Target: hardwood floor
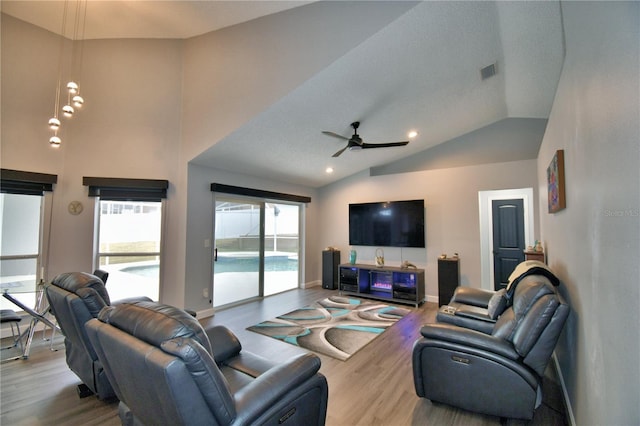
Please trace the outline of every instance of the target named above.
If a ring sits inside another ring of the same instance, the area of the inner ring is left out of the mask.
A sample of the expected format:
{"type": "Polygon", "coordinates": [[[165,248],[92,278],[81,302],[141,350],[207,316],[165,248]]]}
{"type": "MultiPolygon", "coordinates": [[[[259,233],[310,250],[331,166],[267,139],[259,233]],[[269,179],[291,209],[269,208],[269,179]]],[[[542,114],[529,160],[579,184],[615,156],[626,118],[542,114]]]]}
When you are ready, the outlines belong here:
{"type": "MultiPolygon", "coordinates": [[[[412,343],[419,337],[419,330],[422,324],[434,321],[437,305],[428,303],[418,308],[345,362],[321,355],[322,363],[321,371],[327,378],[329,386],[329,403],[326,425],[331,426],[356,425],[500,425],[500,418],[475,414],[419,398],[414,392],[411,362],[412,343]]],[[[39,332],[28,360],[9,361],[0,365],[0,425],[119,425],[116,402],[103,402],[94,397],[79,399],[76,392],[77,378],[65,364],[63,338],[59,336],[54,339],[55,352],[49,351],[49,341],[43,341],[39,332]]],[[[248,331],[247,327],[338,292],[318,288],[295,290],[217,312],[215,316],[202,320],[203,326],[222,324],[227,326],[237,335],[245,350],[270,358],[282,359],[305,350],[262,335],[248,331]]],[[[549,367],[544,386],[544,401],[537,411],[530,425],[567,425],[560,389],[549,367]]],[[[2,351],[3,358],[9,355],[6,351],[2,351]]]]}

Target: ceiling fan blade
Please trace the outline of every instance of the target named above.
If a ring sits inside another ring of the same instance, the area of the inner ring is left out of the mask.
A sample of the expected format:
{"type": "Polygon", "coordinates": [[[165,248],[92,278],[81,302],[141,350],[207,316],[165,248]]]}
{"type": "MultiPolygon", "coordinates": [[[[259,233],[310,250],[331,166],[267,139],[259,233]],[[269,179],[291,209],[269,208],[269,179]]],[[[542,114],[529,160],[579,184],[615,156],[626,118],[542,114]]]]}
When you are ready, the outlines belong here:
{"type": "Polygon", "coordinates": [[[360,146],[364,149],[371,148],[381,148],[390,147],[403,146],[407,145],[410,141],[402,141],[400,142],[394,142],[384,143],[374,144],[364,143],[360,146]]]}
{"type": "Polygon", "coordinates": [[[333,153],[332,157],[337,157],[341,155],[349,146],[348,144],[347,146],[346,146],[342,149],[338,151],[334,154],[333,153]]]}
{"type": "Polygon", "coordinates": [[[329,131],[322,131],[322,133],[326,135],[344,140],[349,140],[349,138],[329,131]]]}

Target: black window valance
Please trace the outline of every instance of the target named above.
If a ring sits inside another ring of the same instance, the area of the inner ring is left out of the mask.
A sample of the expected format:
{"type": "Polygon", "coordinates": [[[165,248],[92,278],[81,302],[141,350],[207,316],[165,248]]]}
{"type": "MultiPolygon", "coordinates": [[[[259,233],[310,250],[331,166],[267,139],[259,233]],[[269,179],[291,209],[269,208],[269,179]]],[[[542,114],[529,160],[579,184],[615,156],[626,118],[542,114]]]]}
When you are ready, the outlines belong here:
{"type": "Polygon", "coordinates": [[[268,191],[250,188],[240,187],[216,183],[211,183],[211,191],[216,192],[236,195],[249,196],[259,198],[293,202],[306,203],[311,202],[311,198],[306,196],[302,196],[277,192],[268,191]]]}
{"type": "Polygon", "coordinates": [[[45,191],[49,192],[53,192],[53,185],[57,183],[57,175],[22,171],[1,168],[0,171],[0,192],[5,193],[29,195],[43,195],[45,191]]]}
{"type": "Polygon", "coordinates": [[[89,196],[94,197],[100,197],[101,199],[113,201],[159,201],[167,196],[167,190],[169,183],[167,180],[136,179],[118,178],[90,177],[83,177],[83,185],[89,187],[89,196]]]}

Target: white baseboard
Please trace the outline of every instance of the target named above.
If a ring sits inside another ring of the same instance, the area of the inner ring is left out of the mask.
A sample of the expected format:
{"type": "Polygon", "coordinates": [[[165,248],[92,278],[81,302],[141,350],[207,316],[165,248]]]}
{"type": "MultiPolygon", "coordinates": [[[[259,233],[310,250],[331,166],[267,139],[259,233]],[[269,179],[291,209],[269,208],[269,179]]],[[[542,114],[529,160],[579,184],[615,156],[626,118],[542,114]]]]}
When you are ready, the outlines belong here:
{"type": "Polygon", "coordinates": [[[571,404],[568,394],[563,375],[558,361],[555,352],[552,355],[552,360],[553,358],[555,368],[562,390],[564,402],[568,417],[570,425],[572,426],[576,426],[576,423],[571,404]]]}
{"type": "Polygon", "coordinates": [[[322,286],[322,281],[320,280],[315,280],[310,282],[304,283],[302,283],[300,288],[305,289],[311,288],[314,287],[322,286]]]}
{"type": "Polygon", "coordinates": [[[206,318],[213,317],[215,313],[215,310],[212,308],[207,308],[209,309],[201,310],[196,312],[196,318],[198,319],[202,319],[206,318]]]}
{"type": "Polygon", "coordinates": [[[439,301],[439,297],[437,296],[433,296],[427,295],[426,297],[426,301],[429,302],[438,303],[439,301]]]}

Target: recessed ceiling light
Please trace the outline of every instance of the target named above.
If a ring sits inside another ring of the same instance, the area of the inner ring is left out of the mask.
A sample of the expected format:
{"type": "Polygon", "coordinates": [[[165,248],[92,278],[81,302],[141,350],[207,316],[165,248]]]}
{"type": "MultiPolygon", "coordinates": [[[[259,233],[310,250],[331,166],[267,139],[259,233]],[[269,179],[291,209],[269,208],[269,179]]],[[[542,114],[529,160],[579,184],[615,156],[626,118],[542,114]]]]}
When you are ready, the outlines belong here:
{"type": "Polygon", "coordinates": [[[333,173],[334,169],[331,167],[327,167],[325,171],[325,172],[329,174],[333,173]]]}
{"type": "Polygon", "coordinates": [[[408,135],[409,138],[415,138],[418,134],[418,132],[414,130],[413,130],[409,132],[408,135]]]}

